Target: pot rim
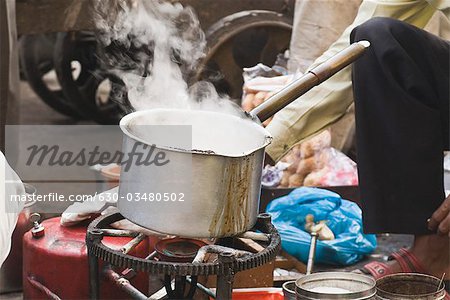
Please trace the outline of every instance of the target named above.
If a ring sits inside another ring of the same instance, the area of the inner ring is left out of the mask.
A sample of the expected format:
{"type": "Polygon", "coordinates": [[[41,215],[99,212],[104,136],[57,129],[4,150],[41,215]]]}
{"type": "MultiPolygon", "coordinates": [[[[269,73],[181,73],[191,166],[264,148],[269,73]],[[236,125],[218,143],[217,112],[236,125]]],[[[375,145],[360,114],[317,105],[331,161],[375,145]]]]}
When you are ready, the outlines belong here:
{"type": "Polygon", "coordinates": [[[326,294],[327,299],[342,299],[342,296],[351,297],[357,299],[368,299],[368,297],[373,297],[376,293],[376,281],[372,277],[365,275],[356,273],[338,272],[322,272],[306,275],[296,280],[296,295],[299,295],[301,291],[301,296],[305,297],[309,299],[322,299],[317,297],[323,297],[325,294],[318,292],[314,292],[310,290],[303,288],[301,284],[311,281],[320,281],[328,279],[339,279],[347,281],[353,281],[362,283],[367,285],[367,289],[365,290],[340,294],[326,294]]]}
{"type": "Polygon", "coordinates": [[[433,296],[439,296],[445,293],[445,284],[442,285],[442,287],[438,286],[439,290],[432,292],[424,294],[412,295],[403,294],[390,292],[383,289],[381,285],[388,281],[393,279],[400,280],[401,277],[403,282],[405,279],[410,280],[414,278],[418,279],[421,278],[425,280],[432,281],[432,280],[440,284],[440,279],[434,276],[426,274],[416,273],[395,273],[397,274],[392,274],[381,277],[383,278],[378,279],[376,285],[377,293],[381,294],[381,296],[404,297],[406,298],[414,296],[420,298],[425,298],[433,296]]]}
{"type": "MultiPolygon", "coordinates": [[[[255,122],[249,118],[248,119],[252,125],[264,135],[264,143],[260,146],[244,152],[234,155],[217,153],[212,151],[206,150],[195,150],[197,149],[190,150],[178,148],[167,146],[155,145],[156,148],[165,150],[170,151],[177,152],[210,156],[216,156],[230,158],[240,158],[245,157],[263,149],[271,143],[273,139],[272,135],[263,127],[259,125],[255,122]]],[[[225,115],[231,118],[238,119],[242,118],[229,114],[219,112],[209,111],[194,110],[174,109],[156,108],[154,109],[142,110],[133,112],[126,115],[120,120],[119,125],[123,133],[128,137],[134,140],[142,143],[148,145],[148,142],[146,142],[129,131],[128,126],[131,121],[135,118],[139,116],[144,115],[150,112],[160,111],[161,112],[169,112],[173,111],[184,112],[188,111],[203,114],[216,114],[225,115]]]]}
{"type": "Polygon", "coordinates": [[[292,280],[290,281],[286,281],[286,282],[282,284],[282,288],[283,292],[287,292],[288,294],[293,295],[295,296],[296,294],[295,287],[296,289],[296,280],[292,280]],[[292,285],[293,285],[293,289],[292,289],[287,286],[292,285]]]}

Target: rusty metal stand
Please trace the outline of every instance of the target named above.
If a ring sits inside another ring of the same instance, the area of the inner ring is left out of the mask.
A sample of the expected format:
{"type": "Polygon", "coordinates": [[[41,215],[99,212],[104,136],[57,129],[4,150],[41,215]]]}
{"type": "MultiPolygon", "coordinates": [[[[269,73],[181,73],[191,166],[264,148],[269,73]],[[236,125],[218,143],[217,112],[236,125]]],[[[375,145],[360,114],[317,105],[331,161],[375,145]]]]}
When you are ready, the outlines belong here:
{"type": "Polygon", "coordinates": [[[216,300],[225,300],[232,299],[232,290],[235,273],[233,265],[235,261],[234,255],[230,253],[219,253],[219,263],[223,266],[223,270],[222,274],[217,276],[217,283],[216,300]]]}
{"type": "MultiPolygon", "coordinates": [[[[98,258],[92,253],[92,249],[88,248],[88,256],[89,278],[89,289],[90,299],[94,300],[100,298],[100,292],[99,273],[98,258]]],[[[97,230],[91,230],[87,236],[93,242],[101,242],[103,237],[102,233],[97,230]]]]}
{"type": "MultiPolygon", "coordinates": [[[[112,267],[126,268],[134,273],[141,272],[157,275],[164,275],[165,294],[171,299],[193,299],[196,289],[212,298],[220,300],[232,300],[232,290],[235,273],[257,267],[272,261],[280,250],[281,242],[279,234],[271,222],[270,214],[260,214],[253,230],[263,232],[267,239],[263,244],[264,249],[256,253],[250,253],[242,254],[243,251],[218,245],[214,249],[218,257],[218,262],[205,262],[179,263],[154,260],[155,252],[151,253],[145,258],[141,258],[130,255],[127,251],[119,251],[109,248],[101,242],[103,236],[129,236],[134,238],[126,245],[130,247],[135,246],[143,239],[140,234],[133,232],[126,232],[122,233],[118,230],[111,230],[109,225],[124,218],[119,213],[98,217],[89,225],[86,238],[89,260],[90,299],[100,299],[99,259],[106,263],[106,269],[102,274],[111,280],[129,295],[131,299],[145,299],[145,295],[128,282],[129,276],[115,272],[112,267]],[[197,282],[198,276],[208,276],[217,274],[217,286],[216,293],[197,282]]],[[[152,295],[149,299],[154,299],[152,295]]]]}

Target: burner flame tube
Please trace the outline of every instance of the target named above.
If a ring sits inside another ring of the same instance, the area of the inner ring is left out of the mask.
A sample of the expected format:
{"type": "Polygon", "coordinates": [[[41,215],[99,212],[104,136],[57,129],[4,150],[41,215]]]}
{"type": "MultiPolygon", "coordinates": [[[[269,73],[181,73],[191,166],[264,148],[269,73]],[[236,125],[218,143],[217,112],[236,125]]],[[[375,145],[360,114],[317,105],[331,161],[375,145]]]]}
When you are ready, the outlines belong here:
{"type": "Polygon", "coordinates": [[[148,297],[142,293],[132,285],[130,283],[128,280],[120,276],[119,274],[112,270],[111,265],[107,265],[105,268],[104,273],[106,276],[108,278],[113,282],[120,288],[130,295],[133,299],[146,300],[148,299],[148,297]]]}

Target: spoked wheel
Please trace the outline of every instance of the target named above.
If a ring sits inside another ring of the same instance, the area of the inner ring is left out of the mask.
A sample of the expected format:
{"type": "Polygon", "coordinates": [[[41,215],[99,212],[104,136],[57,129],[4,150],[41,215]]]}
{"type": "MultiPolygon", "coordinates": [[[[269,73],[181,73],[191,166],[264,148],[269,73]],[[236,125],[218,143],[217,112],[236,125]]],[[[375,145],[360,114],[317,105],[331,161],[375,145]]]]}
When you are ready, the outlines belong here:
{"type": "Polygon", "coordinates": [[[94,34],[90,32],[72,32],[70,33],[58,33],[54,55],[55,67],[58,78],[61,84],[64,95],[72,101],[78,103],[84,115],[100,124],[117,124],[121,117],[127,112],[132,111],[128,104],[127,95],[124,83],[116,76],[110,73],[102,68],[97,56],[97,41],[94,34]]]}
{"type": "Polygon", "coordinates": [[[60,113],[76,119],[82,119],[83,117],[81,113],[78,109],[75,104],[67,100],[62,91],[61,86],[55,75],[53,57],[54,47],[56,40],[56,34],[48,34],[44,35],[26,35],[21,37],[19,51],[21,67],[24,74],[30,86],[37,95],[49,106],[60,113]]]}
{"type": "Polygon", "coordinates": [[[195,77],[196,80],[206,80],[212,82],[219,92],[227,94],[233,99],[240,99],[242,92],[243,79],[242,74],[244,67],[250,67],[259,63],[263,63],[270,66],[274,64],[279,53],[283,53],[289,46],[292,29],[292,20],[279,13],[269,11],[256,10],[252,11],[244,11],[225,17],[210,27],[206,34],[209,50],[206,56],[201,63],[195,77]]]}

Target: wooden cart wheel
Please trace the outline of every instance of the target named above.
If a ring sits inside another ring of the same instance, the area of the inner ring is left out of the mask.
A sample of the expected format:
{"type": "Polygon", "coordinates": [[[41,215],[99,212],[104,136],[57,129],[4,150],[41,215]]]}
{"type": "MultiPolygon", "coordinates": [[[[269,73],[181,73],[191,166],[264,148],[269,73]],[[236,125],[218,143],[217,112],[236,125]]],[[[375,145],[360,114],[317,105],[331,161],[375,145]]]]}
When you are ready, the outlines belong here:
{"type": "Polygon", "coordinates": [[[51,76],[54,71],[54,65],[53,58],[54,46],[56,39],[56,34],[26,35],[21,37],[19,47],[20,64],[25,77],[33,91],[40,97],[42,101],[55,110],[60,113],[76,119],[83,119],[83,116],[75,105],[67,100],[62,92],[60,84],[55,76],[51,76]]]}
{"type": "Polygon", "coordinates": [[[58,33],[54,54],[55,68],[65,97],[77,104],[80,108],[85,116],[101,124],[116,124],[127,111],[127,95],[124,83],[116,76],[103,69],[97,57],[97,41],[93,32],[81,32],[58,33]]]}
{"type": "MultiPolygon", "coordinates": [[[[218,91],[218,92],[227,94],[233,99],[241,99],[243,80],[242,73],[244,67],[250,67],[255,65],[260,62],[270,66],[274,64],[278,54],[284,52],[289,46],[292,29],[292,20],[282,14],[270,11],[256,10],[239,12],[226,17],[220,20],[210,27],[206,34],[209,51],[200,64],[195,76],[195,80],[206,80],[212,82],[218,91]]],[[[240,100],[235,101],[240,104],[240,100]]]]}

